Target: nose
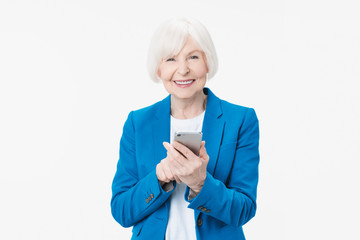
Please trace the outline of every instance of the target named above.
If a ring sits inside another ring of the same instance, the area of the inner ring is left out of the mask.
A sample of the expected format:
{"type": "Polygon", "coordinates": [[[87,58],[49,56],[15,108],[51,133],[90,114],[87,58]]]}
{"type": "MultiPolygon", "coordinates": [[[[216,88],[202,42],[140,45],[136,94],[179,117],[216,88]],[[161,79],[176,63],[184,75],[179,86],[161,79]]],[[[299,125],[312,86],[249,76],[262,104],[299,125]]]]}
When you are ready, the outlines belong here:
{"type": "Polygon", "coordinates": [[[182,75],[187,75],[185,74],[189,73],[190,70],[187,62],[186,61],[182,61],[180,62],[179,63],[179,64],[177,72],[182,75]]]}

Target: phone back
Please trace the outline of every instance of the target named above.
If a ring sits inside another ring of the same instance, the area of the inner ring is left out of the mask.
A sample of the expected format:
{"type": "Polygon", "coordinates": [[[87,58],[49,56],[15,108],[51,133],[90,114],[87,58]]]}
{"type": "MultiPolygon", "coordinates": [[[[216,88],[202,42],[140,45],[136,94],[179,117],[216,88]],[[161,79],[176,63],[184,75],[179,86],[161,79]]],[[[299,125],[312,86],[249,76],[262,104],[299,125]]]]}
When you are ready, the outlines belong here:
{"type": "Polygon", "coordinates": [[[202,138],[202,133],[200,132],[175,132],[174,141],[177,141],[181,143],[190,149],[194,154],[198,156],[201,144],[202,138]]]}

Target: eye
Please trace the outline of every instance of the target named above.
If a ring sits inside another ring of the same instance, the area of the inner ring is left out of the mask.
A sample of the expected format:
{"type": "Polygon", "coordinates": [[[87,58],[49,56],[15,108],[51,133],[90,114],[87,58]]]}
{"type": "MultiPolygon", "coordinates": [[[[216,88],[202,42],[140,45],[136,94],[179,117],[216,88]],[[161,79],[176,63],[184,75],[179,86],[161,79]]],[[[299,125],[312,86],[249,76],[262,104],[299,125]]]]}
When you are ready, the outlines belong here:
{"type": "Polygon", "coordinates": [[[166,59],[166,62],[175,61],[175,59],[173,58],[170,58],[166,59]]]}
{"type": "Polygon", "coordinates": [[[190,59],[199,59],[199,57],[195,55],[191,56],[190,55],[190,59]]]}

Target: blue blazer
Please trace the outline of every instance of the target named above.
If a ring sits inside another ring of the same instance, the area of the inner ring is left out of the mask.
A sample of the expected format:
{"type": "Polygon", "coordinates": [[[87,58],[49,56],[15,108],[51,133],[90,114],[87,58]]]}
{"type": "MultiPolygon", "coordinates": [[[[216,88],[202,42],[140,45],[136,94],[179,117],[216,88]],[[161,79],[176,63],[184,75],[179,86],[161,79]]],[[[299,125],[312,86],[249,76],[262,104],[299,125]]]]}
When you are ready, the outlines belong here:
{"type": "MultiPolygon", "coordinates": [[[[259,135],[258,120],[253,109],[232,104],[216,97],[208,88],[204,88],[204,93],[208,95],[202,131],[206,149],[210,158],[207,168],[207,176],[201,192],[192,200],[188,201],[189,188],[187,188],[184,197],[189,203],[188,207],[194,210],[197,239],[211,240],[226,239],[245,239],[242,228],[255,214],[258,177],[259,151],[258,152],[259,135]]],[[[164,240],[165,233],[169,216],[169,198],[173,191],[165,192],[159,184],[156,174],[156,165],[165,158],[167,153],[162,143],[170,140],[170,94],[167,98],[148,107],[130,113],[125,123],[120,143],[120,155],[115,176],[113,180],[111,206],[112,214],[116,221],[124,227],[133,226],[133,232],[132,239],[141,239],[164,240]]]]}

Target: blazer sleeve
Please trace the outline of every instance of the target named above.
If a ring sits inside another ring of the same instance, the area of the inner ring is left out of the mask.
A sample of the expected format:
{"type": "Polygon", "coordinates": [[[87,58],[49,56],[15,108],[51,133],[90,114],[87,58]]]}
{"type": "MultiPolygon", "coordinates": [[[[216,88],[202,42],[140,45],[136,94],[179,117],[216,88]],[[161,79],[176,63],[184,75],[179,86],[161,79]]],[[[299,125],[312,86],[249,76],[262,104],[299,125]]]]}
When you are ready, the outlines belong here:
{"type": "MultiPolygon", "coordinates": [[[[258,179],[259,152],[258,148],[259,144],[259,128],[257,116],[253,109],[248,109],[243,123],[240,129],[232,169],[226,185],[221,181],[216,179],[208,172],[203,187],[197,196],[189,201],[190,203],[188,207],[197,210],[201,210],[201,213],[211,216],[227,224],[238,227],[243,225],[249,221],[255,214],[256,210],[256,199],[258,179]]],[[[188,187],[185,196],[189,194],[188,187]]]]}
{"type": "MultiPolygon", "coordinates": [[[[165,192],[160,185],[157,178],[155,169],[142,178],[139,177],[137,167],[137,162],[142,160],[136,159],[136,146],[135,130],[133,116],[133,112],[131,112],[128,117],[123,128],[123,133],[120,142],[120,147],[119,160],[117,166],[117,170],[112,185],[111,211],[114,218],[118,223],[124,227],[129,227],[134,225],[158,209],[169,197],[173,191],[165,192]]],[[[145,161],[147,159],[141,159],[145,161]]]]}

